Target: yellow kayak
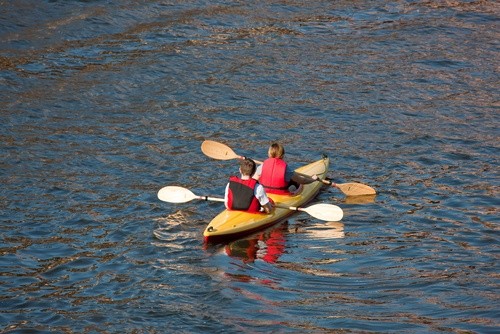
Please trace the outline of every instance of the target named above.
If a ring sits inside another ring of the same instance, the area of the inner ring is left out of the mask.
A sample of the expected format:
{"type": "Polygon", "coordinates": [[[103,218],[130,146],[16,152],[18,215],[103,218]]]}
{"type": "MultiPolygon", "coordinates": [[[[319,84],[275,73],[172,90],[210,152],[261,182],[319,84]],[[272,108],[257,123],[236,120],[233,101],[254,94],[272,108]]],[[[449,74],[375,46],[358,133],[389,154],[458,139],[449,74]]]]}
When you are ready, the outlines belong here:
{"type": "MultiPolygon", "coordinates": [[[[282,221],[294,212],[293,210],[276,207],[272,214],[249,213],[241,211],[234,211],[224,210],[219,214],[209,223],[204,232],[204,241],[207,243],[214,243],[221,242],[238,238],[268,227],[282,221]]],[[[276,205],[288,207],[299,207],[304,205],[311,201],[316,196],[323,184],[322,182],[314,182],[312,183],[303,185],[302,191],[298,194],[293,196],[289,195],[268,194],[268,197],[272,198],[276,205]]],[[[311,176],[315,174],[321,179],[325,179],[329,164],[329,157],[324,158],[296,169],[295,172],[311,176]]]]}

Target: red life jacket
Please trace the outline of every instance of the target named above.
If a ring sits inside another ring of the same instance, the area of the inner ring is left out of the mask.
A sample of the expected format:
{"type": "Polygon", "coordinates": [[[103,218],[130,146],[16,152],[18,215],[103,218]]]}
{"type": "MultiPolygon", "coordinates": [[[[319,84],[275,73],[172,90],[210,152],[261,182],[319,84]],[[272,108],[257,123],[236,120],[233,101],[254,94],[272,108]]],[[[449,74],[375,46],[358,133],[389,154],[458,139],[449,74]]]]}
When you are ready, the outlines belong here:
{"type": "Polygon", "coordinates": [[[283,159],[275,158],[269,158],[264,161],[261,174],[259,181],[264,187],[267,193],[280,194],[291,194],[288,190],[289,183],[285,181],[285,176],[287,164],[283,159]]]}
{"type": "Polygon", "coordinates": [[[261,206],[258,200],[254,194],[254,190],[258,182],[252,178],[247,180],[243,180],[235,176],[231,176],[229,181],[228,202],[228,206],[229,210],[237,210],[250,212],[254,213],[260,210],[261,206]]]}

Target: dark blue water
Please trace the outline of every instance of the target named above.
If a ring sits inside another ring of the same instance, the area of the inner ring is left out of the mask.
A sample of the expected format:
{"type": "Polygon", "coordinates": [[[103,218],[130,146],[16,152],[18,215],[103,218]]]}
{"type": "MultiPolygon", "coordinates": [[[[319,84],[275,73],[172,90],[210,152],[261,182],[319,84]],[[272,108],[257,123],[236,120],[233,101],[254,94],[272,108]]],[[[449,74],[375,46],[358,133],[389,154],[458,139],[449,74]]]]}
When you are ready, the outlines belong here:
{"type": "Polygon", "coordinates": [[[293,1],[249,2],[215,1],[0,1],[0,183],[0,232],[0,333],[169,333],[259,333],[400,332],[413,333],[494,333],[499,331],[499,181],[498,6],[492,1],[293,1]],[[238,172],[234,161],[215,161],[201,154],[200,145],[204,139],[223,141],[242,155],[264,159],[269,143],[277,139],[286,146],[288,163],[296,166],[318,159],[324,152],[332,158],[330,177],[337,183],[362,182],[379,190],[373,199],[352,199],[331,188],[323,190],[316,200],[341,206],[345,213],[342,222],[322,222],[302,213],[263,232],[226,244],[204,247],[201,231],[222,208],[218,202],[165,203],[158,200],[155,193],[165,185],[181,185],[200,195],[222,196],[228,175],[238,172]]]}

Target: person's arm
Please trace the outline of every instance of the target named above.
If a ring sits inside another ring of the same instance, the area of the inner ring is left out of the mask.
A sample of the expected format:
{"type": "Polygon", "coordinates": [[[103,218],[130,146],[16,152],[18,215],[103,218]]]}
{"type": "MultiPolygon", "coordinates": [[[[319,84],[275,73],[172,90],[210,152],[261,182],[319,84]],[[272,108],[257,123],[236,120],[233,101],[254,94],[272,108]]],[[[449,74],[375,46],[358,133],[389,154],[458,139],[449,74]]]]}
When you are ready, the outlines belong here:
{"type": "Polygon", "coordinates": [[[294,174],[295,174],[294,170],[290,168],[288,164],[287,165],[285,171],[285,182],[289,183],[291,182],[295,182],[299,183],[297,181],[293,180],[294,174]]]}
{"type": "Polygon", "coordinates": [[[273,212],[274,208],[271,201],[268,198],[263,186],[259,184],[255,187],[254,193],[260,204],[266,214],[273,212]]]}
{"type": "Polygon", "coordinates": [[[259,164],[259,166],[258,164],[255,172],[253,176],[252,177],[253,179],[258,180],[259,180],[262,173],[262,168],[263,164],[259,164]]]}
{"type": "Polygon", "coordinates": [[[229,209],[228,204],[228,199],[229,187],[229,183],[226,185],[224,197],[224,202],[226,209],[229,209]]]}
{"type": "Polygon", "coordinates": [[[299,173],[294,172],[292,178],[291,176],[291,180],[299,184],[309,184],[314,182],[318,180],[318,176],[316,175],[311,176],[299,173]]]}

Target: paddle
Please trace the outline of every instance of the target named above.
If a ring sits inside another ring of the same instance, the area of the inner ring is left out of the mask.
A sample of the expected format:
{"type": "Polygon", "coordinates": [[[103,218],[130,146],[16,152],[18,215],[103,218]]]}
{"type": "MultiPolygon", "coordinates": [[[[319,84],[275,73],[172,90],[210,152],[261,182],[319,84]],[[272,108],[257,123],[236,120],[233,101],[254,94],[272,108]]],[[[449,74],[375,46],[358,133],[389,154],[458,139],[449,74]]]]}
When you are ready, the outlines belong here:
{"type": "MultiPolygon", "coordinates": [[[[158,198],[163,201],[173,203],[185,203],[195,199],[209,201],[225,202],[223,198],[219,198],[206,196],[199,196],[195,194],[188,189],[177,186],[166,186],[159,190],[158,194],[158,198]]],[[[305,208],[289,206],[276,205],[276,207],[289,210],[306,212],[313,217],[321,220],[330,221],[340,221],[343,216],[343,212],[341,208],[337,206],[329,204],[320,203],[305,208]]]]}
{"type": "MultiPolygon", "coordinates": [[[[201,149],[203,153],[209,157],[219,160],[243,159],[245,159],[245,157],[236,154],[231,148],[224,144],[219,142],[208,140],[202,141],[201,149]]],[[[258,165],[263,163],[260,161],[254,160],[258,165]]]]}
{"type": "MultiPolygon", "coordinates": [[[[245,157],[237,154],[229,147],[225,144],[210,140],[206,140],[202,142],[201,148],[202,152],[209,157],[219,160],[244,159],[245,157]]],[[[330,181],[326,180],[317,179],[316,181],[324,183],[340,190],[347,196],[352,196],[371,195],[376,194],[376,191],[371,187],[367,185],[359,183],[351,183],[337,184],[330,181]]],[[[295,173],[299,177],[306,177],[310,178],[311,177],[303,174],[295,173]]],[[[253,160],[257,163],[262,164],[262,162],[257,160],[253,160]]]]}
{"type": "Polygon", "coordinates": [[[176,186],[167,186],[160,189],[157,196],[162,201],[173,203],[185,203],[196,199],[208,201],[213,201],[224,202],[223,198],[210,197],[206,196],[200,196],[196,195],[188,189],[182,187],[176,186]]]}
{"type": "Polygon", "coordinates": [[[360,183],[350,183],[336,184],[329,180],[321,180],[322,183],[326,184],[339,189],[346,195],[349,196],[356,196],[375,195],[376,191],[371,187],[367,185],[360,183]]]}

